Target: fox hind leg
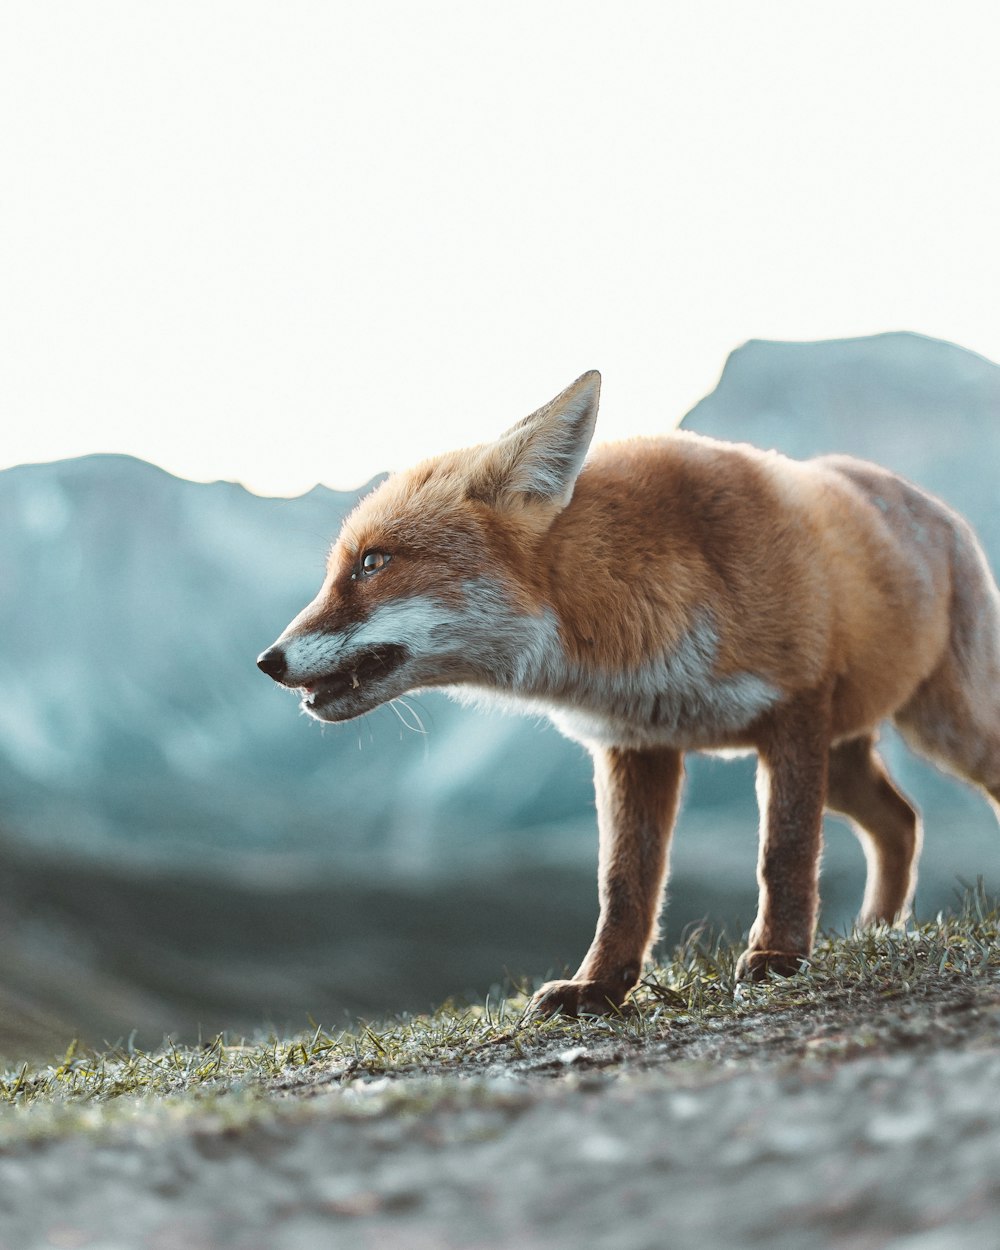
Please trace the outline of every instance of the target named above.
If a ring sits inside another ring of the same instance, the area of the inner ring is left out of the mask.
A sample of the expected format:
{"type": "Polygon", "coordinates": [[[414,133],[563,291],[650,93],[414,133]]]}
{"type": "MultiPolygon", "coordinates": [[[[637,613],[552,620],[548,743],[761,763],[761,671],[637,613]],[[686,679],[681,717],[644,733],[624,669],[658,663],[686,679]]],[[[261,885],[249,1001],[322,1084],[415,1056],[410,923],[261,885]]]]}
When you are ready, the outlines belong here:
{"type": "Polygon", "coordinates": [[[922,838],[922,830],[917,812],[893,784],[869,735],[837,744],[830,751],[828,777],[827,808],[848,817],[864,851],[867,865],[867,881],[863,904],[858,920],[859,925],[902,921],[909,913],[916,882],[916,870],[922,838]]]}

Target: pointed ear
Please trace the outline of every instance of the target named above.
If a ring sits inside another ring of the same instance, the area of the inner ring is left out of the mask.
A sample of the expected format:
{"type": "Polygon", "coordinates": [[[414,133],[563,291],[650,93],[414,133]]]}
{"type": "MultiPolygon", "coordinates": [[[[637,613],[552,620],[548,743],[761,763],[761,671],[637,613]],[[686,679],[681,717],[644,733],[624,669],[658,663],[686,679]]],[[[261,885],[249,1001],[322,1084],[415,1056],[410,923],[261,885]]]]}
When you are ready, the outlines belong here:
{"type": "Polygon", "coordinates": [[[597,370],[583,375],[547,404],[509,429],[494,443],[483,448],[480,462],[473,472],[468,494],[497,507],[521,506],[531,503],[555,506],[558,511],[568,504],[592,438],[597,414],[601,379],[597,370]]]}

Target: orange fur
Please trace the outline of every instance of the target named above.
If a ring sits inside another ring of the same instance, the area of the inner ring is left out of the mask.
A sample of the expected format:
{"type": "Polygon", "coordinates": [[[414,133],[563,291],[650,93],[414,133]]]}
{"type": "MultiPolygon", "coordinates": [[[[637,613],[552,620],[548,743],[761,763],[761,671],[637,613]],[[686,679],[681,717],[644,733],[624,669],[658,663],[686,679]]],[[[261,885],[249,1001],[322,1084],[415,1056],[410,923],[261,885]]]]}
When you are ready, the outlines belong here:
{"type": "Polygon", "coordinates": [[[386,480],[346,519],[321,591],[259,662],[276,679],[305,691],[306,708],[324,720],[345,720],[417,687],[470,688],[545,711],[594,755],[601,836],[601,918],[593,946],[574,979],[545,986],[535,998],[539,1011],[597,1009],[619,1004],[637,979],[655,932],[685,749],[750,748],[758,753],[761,810],[760,906],[740,970],[744,976],[793,971],[810,952],[816,916],[820,824],[824,805],[843,812],[857,825],[869,863],[863,922],[904,918],[912,898],[921,828],[913,809],[892,786],[873,747],[879,722],[893,717],[912,742],[1000,800],[1000,597],[972,531],[948,506],[886,470],[842,456],[797,463],[777,454],[682,433],[597,447],[583,465],[596,417],[600,378],[589,373],[492,444],[446,454],[386,480]],[[390,558],[370,575],[362,565],[369,552],[390,558]]]}

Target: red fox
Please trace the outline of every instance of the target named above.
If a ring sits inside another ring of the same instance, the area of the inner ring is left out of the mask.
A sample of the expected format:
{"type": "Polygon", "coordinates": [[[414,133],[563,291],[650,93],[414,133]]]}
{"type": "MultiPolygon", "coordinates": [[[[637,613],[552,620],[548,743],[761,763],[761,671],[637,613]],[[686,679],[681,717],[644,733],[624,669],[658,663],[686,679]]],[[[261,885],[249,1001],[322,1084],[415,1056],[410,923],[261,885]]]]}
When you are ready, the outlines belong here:
{"type": "Polygon", "coordinates": [[[779,454],[680,432],[590,448],[597,412],[601,376],[591,371],[492,443],[445,454],[384,480],[345,520],[319,593],[257,661],[266,675],[301,692],[303,708],[321,721],[347,721],[419,687],[441,687],[498,698],[546,715],[593,754],[598,811],[600,916],[594,941],[573,978],[546,983],[532,999],[537,1013],[600,1013],[619,1007],[636,984],[656,931],[686,751],[756,751],[760,809],[759,908],[736,973],[750,979],[798,971],[811,952],[817,913],[821,823],[824,806],[849,817],[866,851],[867,883],[859,924],[901,921],[912,902],[921,834],[918,815],[888,777],[874,744],[879,723],[890,717],[912,745],[1000,800],[1000,595],[971,527],[943,503],[881,467],[840,455],[796,462],[779,454]]]}

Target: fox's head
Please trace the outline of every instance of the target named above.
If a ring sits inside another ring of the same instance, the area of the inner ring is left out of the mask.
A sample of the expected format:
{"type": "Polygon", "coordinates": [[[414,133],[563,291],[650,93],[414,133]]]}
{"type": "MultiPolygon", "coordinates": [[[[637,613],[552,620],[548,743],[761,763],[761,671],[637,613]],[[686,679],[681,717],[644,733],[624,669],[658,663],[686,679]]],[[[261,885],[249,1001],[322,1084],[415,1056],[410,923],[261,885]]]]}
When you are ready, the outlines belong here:
{"type": "Polygon", "coordinates": [[[263,671],[285,687],[301,689],[304,708],[318,719],[336,722],[356,717],[415,688],[464,684],[523,689],[557,643],[553,617],[545,608],[550,570],[545,541],[556,518],[569,503],[594,431],[601,379],[596,370],[585,374],[549,403],[508,430],[495,442],[443,455],[388,478],[350,513],[330,554],[321,590],[256,662],[263,671]]]}

